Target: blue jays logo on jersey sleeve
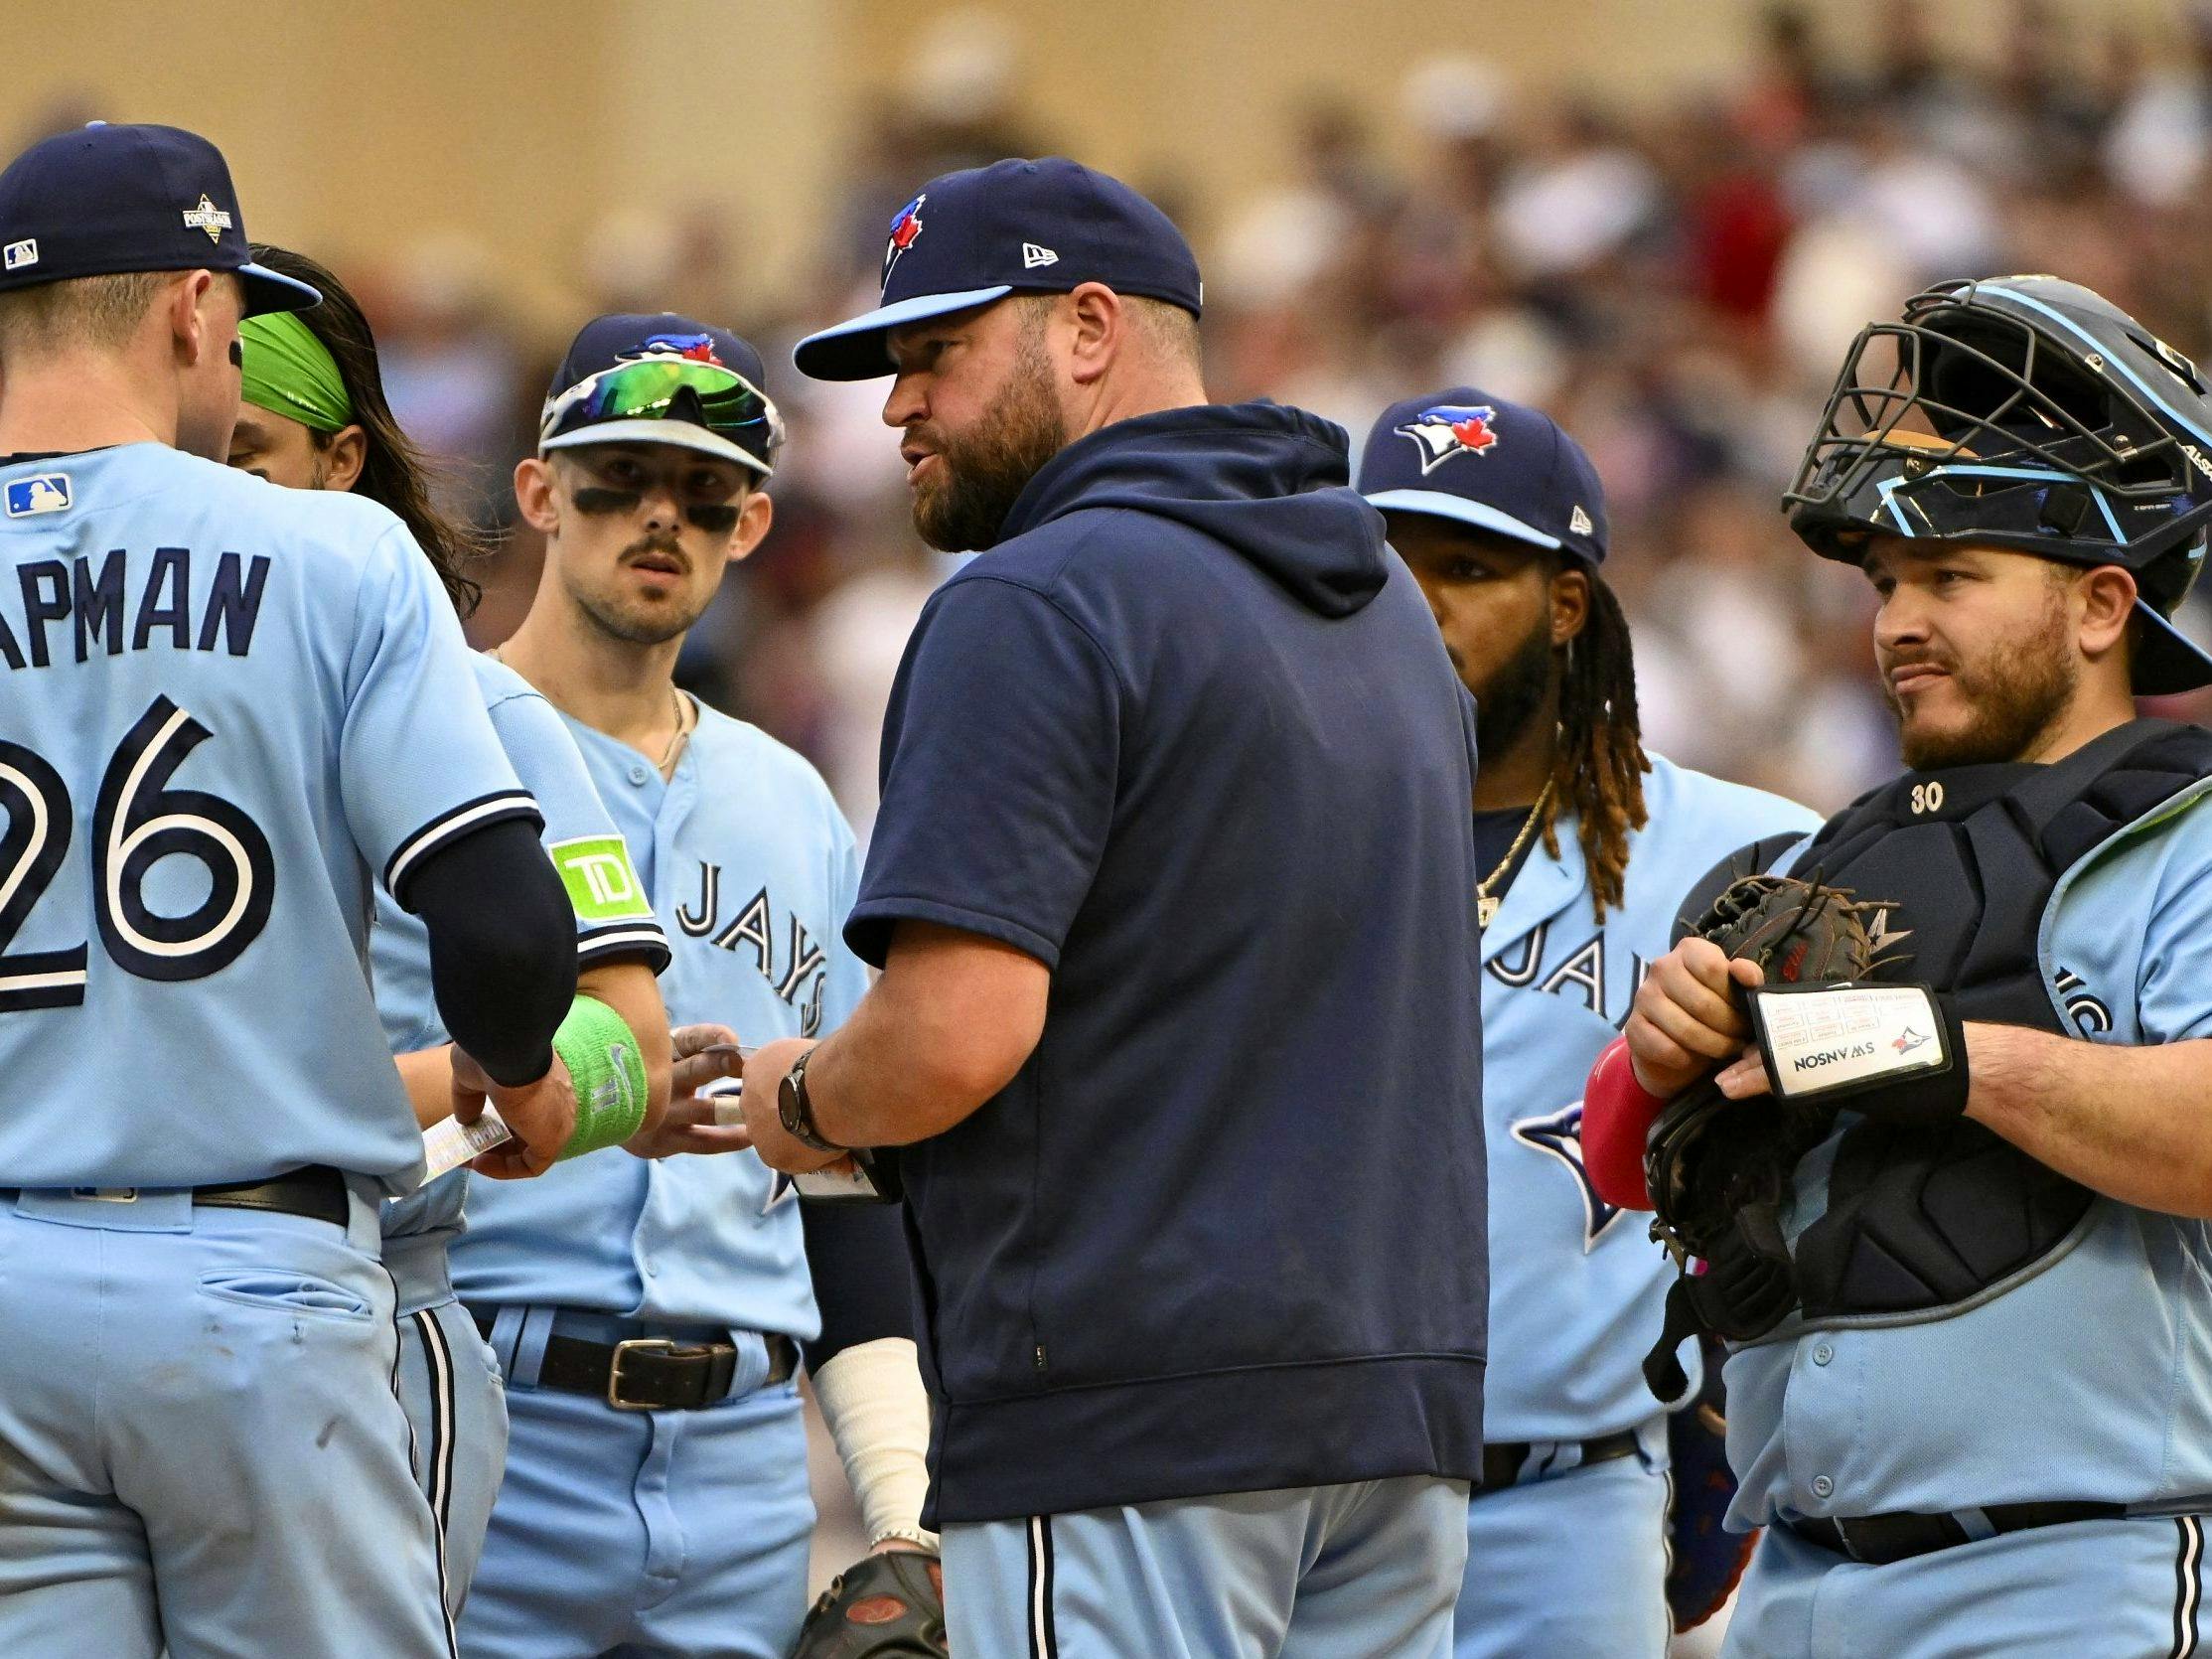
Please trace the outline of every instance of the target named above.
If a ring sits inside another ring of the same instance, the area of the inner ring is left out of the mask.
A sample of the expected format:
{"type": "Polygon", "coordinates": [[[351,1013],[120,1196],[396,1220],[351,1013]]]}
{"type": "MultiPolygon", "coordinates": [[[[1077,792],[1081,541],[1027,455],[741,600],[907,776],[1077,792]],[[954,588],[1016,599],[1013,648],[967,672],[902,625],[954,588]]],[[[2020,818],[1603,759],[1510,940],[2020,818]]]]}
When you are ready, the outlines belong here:
{"type": "Polygon", "coordinates": [[[8,481],[4,491],[5,511],[8,518],[20,518],[65,511],[70,507],[72,500],[71,479],[66,473],[45,473],[8,481]]]}
{"type": "Polygon", "coordinates": [[[925,192],[905,206],[891,223],[883,261],[882,280],[887,282],[898,261],[920,235],[925,226],[918,215],[927,198],[925,192]]]}
{"type": "Polygon", "coordinates": [[[1585,1168],[1581,1132],[1583,1102],[1578,1101],[1552,1115],[1515,1121],[1510,1127],[1515,1139],[1534,1150],[1548,1154],[1564,1164],[1575,1180],[1585,1207],[1584,1248],[1586,1254],[1624,1212],[1604,1200],[1597,1192],[1585,1168]]]}
{"type": "Polygon", "coordinates": [[[1394,429],[1412,440],[1421,451],[1421,472],[1425,475],[1455,456],[1466,454],[1484,455],[1501,441],[1491,424],[1495,417],[1494,406],[1438,404],[1423,409],[1416,418],[1394,429]]]}

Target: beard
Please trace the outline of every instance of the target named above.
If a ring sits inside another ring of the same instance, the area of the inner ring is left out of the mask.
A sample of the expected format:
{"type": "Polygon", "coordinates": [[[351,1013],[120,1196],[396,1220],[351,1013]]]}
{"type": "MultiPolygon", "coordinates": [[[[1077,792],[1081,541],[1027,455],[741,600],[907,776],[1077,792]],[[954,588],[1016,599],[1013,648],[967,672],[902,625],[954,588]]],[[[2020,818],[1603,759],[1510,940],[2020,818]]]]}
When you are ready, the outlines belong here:
{"type": "Polygon", "coordinates": [[[2036,740],[2062,716],[2076,692],[2081,668],[2068,636],[2064,604],[2055,596],[2037,623],[2024,633],[2004,643],[1972,668],[1940,658],[1928,659],[1948,671],[1970,716],[1963,727],[1915,730],[1885,676],[1884,694],[1899,722],[1901,755],[1907,768],[1916,771],[2017,760],[2032,749],[2036,740]]]}
{"type": "MultiPolygon", "coordinates": [[[[702,615],[714,596],[712,588],[695,600],[680,590],[666,600],[644,600],[618,590],[592,591],[570,582],[570,593],[580,608],[601,631],[614,638],[638,646],[657,646],[687,631],[702,615]]],[[[618,574],[631,556],[651,551],[688,562],[676,537],[648,535],[627,546],[616,563],[618,574]]]]}
{"type": "MultiPolygon", "coordinates": [[[[1539,626],[1532,628],[1523,642],[1480,688],[1469,685],[1477,700],[1476,728],[1478,760],[1507,753],[1522,737],[1531,721],[1544,705],[1550,685],[1553,654],[1548,616],[1539,626]]],[[[1464,670],[1456,652],[1451,652],[1455,666],[1464,670]]]]}
{"type": "Polygon", "coordinates": [[[928,545],[945,552],[981,551],[995,545],[1012,507],[1037,472],[1066,446],[1067,438],[1046,359],[1034,344],[1025,341],[1008,380],[967,434],[958,436],[924,426],[940,460],[937,482],[916,489],[911,510],[917,532],[928,545]]]}

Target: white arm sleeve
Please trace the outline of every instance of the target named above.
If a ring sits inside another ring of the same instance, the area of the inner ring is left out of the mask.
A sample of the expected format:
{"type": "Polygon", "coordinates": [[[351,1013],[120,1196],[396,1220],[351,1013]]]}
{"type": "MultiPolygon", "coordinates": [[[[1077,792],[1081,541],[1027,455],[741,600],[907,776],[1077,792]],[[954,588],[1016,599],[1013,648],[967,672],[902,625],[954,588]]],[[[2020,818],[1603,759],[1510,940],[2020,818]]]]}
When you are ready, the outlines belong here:
{"type": "Polygon", "coordinates": [[[929,1405],[919,1374],[916,1344],[907,1338],[883,1338],[843,1349],[812,1375],[813,1392],[857,1499],[871,1546],[893,1535],[937,1549],[937,1536],[921,1530],[921,1515],[928,1487],[929,1405]]]}

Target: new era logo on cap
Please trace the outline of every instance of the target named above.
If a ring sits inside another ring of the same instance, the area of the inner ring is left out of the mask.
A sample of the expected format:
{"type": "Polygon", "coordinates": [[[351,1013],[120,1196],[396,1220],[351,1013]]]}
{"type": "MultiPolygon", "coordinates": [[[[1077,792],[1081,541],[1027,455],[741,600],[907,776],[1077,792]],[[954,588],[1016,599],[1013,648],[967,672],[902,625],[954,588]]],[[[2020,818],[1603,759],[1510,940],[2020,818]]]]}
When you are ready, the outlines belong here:
{"type": "Polygon", "coordinates": [[[1593,526],[1589,516],[1581,504],[1576,504],[1572,510],[1569,523],[1570,530],[1575,533],[1586,535],[1593,533],[1593,526]]]}
{"type": "Polygon", "coordinates": [[[1032,269],[1057,263],[1059,258],[1058,253],[1051,249],[1032,242],[1024,242],[1022,248],[1024,269],[1032,269]]]}

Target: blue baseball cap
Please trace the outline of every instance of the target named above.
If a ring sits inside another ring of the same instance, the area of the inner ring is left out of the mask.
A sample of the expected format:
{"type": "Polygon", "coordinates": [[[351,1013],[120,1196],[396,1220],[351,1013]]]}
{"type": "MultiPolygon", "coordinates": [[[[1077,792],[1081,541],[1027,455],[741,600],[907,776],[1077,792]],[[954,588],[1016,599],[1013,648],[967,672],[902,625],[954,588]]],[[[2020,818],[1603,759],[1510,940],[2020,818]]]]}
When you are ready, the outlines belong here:
{"type": "Polygon", "coordinates": [[[684,448],[733,460],[769,478],[785,432],[779,412],[763,388],[766,374],[758,351],[734,333],[676,314],[606,314],[591,321],[578,333],[553,377],[541,415],[539,453],[580,445],[616,442],[647,442],[684,448]]]}
{"type": "Polygon", "coordinates": [[[1412,513],[1450,520],[1548,549],[1564,550],[1594,567],[1604,560],[1608,531],[1602,485],[1585,451],[1547,414],[1465,385],[1393,404],[1374,424],[1363,451],[1357,487],[1368,502],[1382,511],[1412,513]]]}
{"type": "Polygon", "coordinates": [[[0,292],[87,276],[150,271],[224,270],[239,276],[245,289],[245,316],[309,308],[321,302],[317,288],[254,263],[225,160],[214,144],[194,133],[161,125],[92,123],[34,143],[0,173],[0,292]]]}
{"type": "Polygon", "coordinates": [[[1203,292],[1196,259],[1186,239],[1163,212],[1125,184],[1064,157],[1033,160],[1011,159],[935,178],[892,219],[884,256],[879,308],[807,337],[796,348],[794,362],[803,374],[824,380],[866,379],[894,374],[884,338],[894,327],[996,301],[1015,292],[1067,292],[1094,280],[1121,293],[1166,301],[1198,315],[1203,292]]]}

